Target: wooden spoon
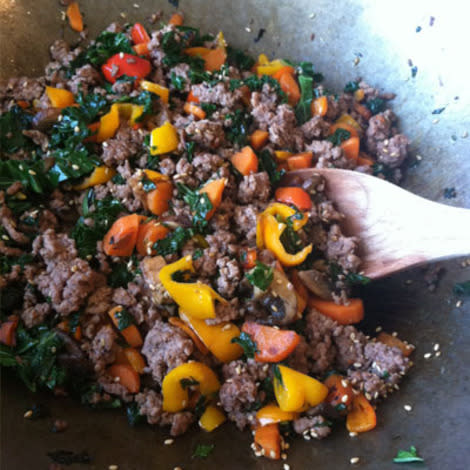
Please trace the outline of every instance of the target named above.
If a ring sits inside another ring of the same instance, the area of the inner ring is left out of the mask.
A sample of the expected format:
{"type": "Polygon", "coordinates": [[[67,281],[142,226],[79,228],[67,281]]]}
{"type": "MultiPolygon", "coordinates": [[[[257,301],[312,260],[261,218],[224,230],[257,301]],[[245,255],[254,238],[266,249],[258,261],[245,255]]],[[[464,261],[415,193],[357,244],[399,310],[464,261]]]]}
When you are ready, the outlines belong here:
{"type": "Polygon", "coordinates": [[[354,171],[335,169],[308,169],[289,172],[284,179],[285,183],[308,179],[317,173],[325,178],[327,194],[337,207],[346,217],[342,226],[344,233],[349,236],[357,236],[360,240],[361,271],[368,277],[375,279],[418,265],[433,261],[470,254],[470,209],[456,208],[426,200],[382,179],[354,171]]]}

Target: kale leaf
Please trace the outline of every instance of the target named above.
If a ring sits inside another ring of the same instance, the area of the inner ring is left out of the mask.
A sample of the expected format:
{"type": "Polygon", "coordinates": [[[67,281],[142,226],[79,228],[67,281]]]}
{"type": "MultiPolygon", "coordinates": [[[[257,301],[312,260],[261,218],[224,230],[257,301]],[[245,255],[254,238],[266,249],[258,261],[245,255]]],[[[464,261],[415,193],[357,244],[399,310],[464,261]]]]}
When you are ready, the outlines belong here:
{"type": "Polygon", "coordinates": [[[418,456],[416,448],[414,446],[410,446],[410,448],[408,451],[404,450],[399,450],[396,457],[393,460],[394,463],[403,463],[420,462],[424,462],[423,458],[422,458],[418,456]]]}
{"type": "Polygon", "coordinates": [[[301,125],[308,121],[312,117],[311,108],[311,104],[314,97],[313,92],[313,85],[314,81],[312,77],[307,75],[301,74],[298,78],[301,92],[301,96],[299,102],[295,108],[295,112],[298,125],[301,125]]]}
{"type": "Polygon", "coordinates": [[[207,458],[211,453],[215,447],[215,445],[213,444],[203,445],[205,444],[198,444],[192,456],[194,458],[198,457],[199,458],[207,458]]]}
{"type": "Polygon", "coordinates": [[[0,189],[5,190],[12,184],[17,181],[21,182],[23,192],[33,192],[37,194],[44,194],[52,190],[55,186],[45,171],[44,162],[43,160],[8,160],[4,161],[0,161],[0,189]]]}
{"type": "Polygon", "coordinates": [[[177,227],[174,231],[169,234],[164,238],[155,242],[153,248],[157,254],[164,256],[171,254],[176,253],[184,246],[184,244],[194,236],[194,230],[181,227],[177,227]]]}
{"type": "Polygon", "coordinates": [[[353,93],[359,89],[359,82],[357,81],[350,81],[345,85],[344,90],[345,93],[353,93]]]}
{"type": "Polygon", "coordinates": [[[1,153],[14,153],[21,149],[33,149],[35,146],[31,139],[23,135],[22,131],[31,128],[32,119],[32,115],[26,112],[20,107],[15,105],[7,112],[0,116],[0,149],[1,153]]]}
{"type": "Polygon", "coordinates": [[[271,283],[273,279],[273,269],[270,267],[256,260],[256,266],[245,274],[245,276],[250,283],[254,286],[264,291],[268,288],[271,283]]]}
{"type": "Polygon", "coordinates": [[[252,122],[252,117],[250,114],[238,109],[234,113],[225,115],[225,120],[230,120],[230,125],[226,133],[227,139],[234,144],[237,144],[241,147],[246,144],[248,138],[248,134],[249,128],[252,122]]]}
{"type": "Polygon", "coordinates": [[[249,358],[253,358],[258,351],[258,349],[256,344],[250,335],[242,331],[238,337],[232,338],[231,343],[239,344],[242,348],[246,357],[249,358]]]}
{"type": "Polygon", "coordinates": [[[350,138],[351,137],[351,133],[350,132],[346,130],[341,128],[337,128],[333,134],[327,138],[333,145],[337,146],[341,145],[342,142],[350,138]]]}
{"type": "Polygon", "coordinates": [[[192,224],[196,232],[203,232],[208,225],[207,216],[213,208],[211,201],[206,193],[201,193],[197,190],[193,190],[181,183],[177,183],[178,195],[179,198],[184,200],[189,206],[193,215],[192,224]]]}
{"type": "Polygon", "coordinates": [[[277,165],[271,154],[270,150],[262,150],[258,156],[258,160],[260,169],[267,172],[271,183],[274,187],[278,183],[279,183],[282,177],[285,173],[285,169],[279,170],[277,169],[277,165]]]}
{"type": "Polygon", "coordinates": [[[246,53],[239,49],[228,46],[227,49],[227,61],[229,65],[236,67],[241,70],[250,70],[255,63],[255,59],[248,55],[246,53]]]}
{"type": "Polygon", "coordinates": [[[384,100],[380,98],[373,98],[375,99],[368,100],[365,104],[365,105],[371,112],[374,115],[385,110],[385,106],[386,104],[385,100],[384,100]]]}
{"type": "Polygon", "coordinates": [[[115,318],[118,322],[117,327],[119,331],[123,331],[124,330],[133,324],[134,324],[134,317],[129,313],[127,309],[123,308],[115,313],[115,318]]]}

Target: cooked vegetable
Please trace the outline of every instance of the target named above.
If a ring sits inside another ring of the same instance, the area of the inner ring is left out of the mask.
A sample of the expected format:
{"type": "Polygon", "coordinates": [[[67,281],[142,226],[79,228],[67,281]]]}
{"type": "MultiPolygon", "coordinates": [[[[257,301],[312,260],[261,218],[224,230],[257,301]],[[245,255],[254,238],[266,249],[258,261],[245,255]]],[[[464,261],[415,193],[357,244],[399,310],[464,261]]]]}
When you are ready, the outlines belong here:
{"type": "MultiPolygon", "coordinates": [[[[361,125],[350,115],[346,113],[344,113],[336,120],[335,124],[339,125],[340,124],[344,124],[348,127],[344,127],[345,130],[349,130],[351,133],[351,128],[354,128],[357,132],[361,132],[362,130],[361,125]]],[[[353,136],[357,136],[352,134],[351,134],[353,136]]]]}
{"type": "Polygon", "coordinates": [[[159,273],[159,278],[165,288],[173,299],[180,307],[183,311],[192,317],[202,319],[211,318],[215,318],[215,300],[225,304],[226,301],[209,286],[200,282],[175,282],[171,276],[180,271],[187,272],[195,272],[193,266],[191,256],[187,256],[162,268],[159,273]]]}
{"type": "Polygon", "coordinates": [[[351,406],[348,412],[346,420],[346,426],[349,432],[353,432],[360,433],[370,431],[376,427],[376,414],[372,406],[362,393],[354,395],[351,406]]]}
{"type": "Polygon", "coordinates": [[[102,72],[108,82],[115,83],[117,79],[123,76],[135,77],[137,79],[144,79],[151,71],[151,65],[149,61],[140,57],[126,53],[121,52],[110,57],[101,67],[102,72]]]}
{"type": "Polygon", "coordinates": [[[232,338],[231,342],[240,345],[246,358],[254,358],[254,356],[257,351],[257,345],[253,340],[250,335],[244,332],[241,332],[238,338],[232,338]]]}
{"type": "Polygon", "coordinates": [[[278,365],[277,368],[280,374],[276,374],[273,380],[275,396],[281,410],[291,412],[300,412],[317,405],[323,402],[326,398],[328,394],[328,388],[320,382],[313,378],[282,365],[278,365]]]}
{"type": "Polygon", "coordinates": [[[276,189],[275,198],[278,202],[282,203],[296,206],[297,209],[302,210],[308,210],[312,207],[312,203],[311,199],[309,195],[304,189],[297,187],[281,187],[276,189]]]}
{"type": "Polygon", "coordinates": [[[146,367],[145,361],[141,353],[136,349],[132,347],[122,349],[123,353],[126,358],[128,362],[138,374],[142,375],[144,372],[145,365],[146,367]]]}
{"type": "Polygon", "coordinates": [[[289,170],[295,170],[309,168],[312,166],[312,162],[313,156],[312,152],[306,152],[299,154],[293,155],[287,158],[287,162],[289,170]]]}
{"type": "Polygon", "coordinates": [[[222,201],[223,192],[227,183],[227,178],[219,178],[221,179],[214,180],[207,183],[199,190],[199,194],[206,194],[212,206],[212,208],[207,214],[205,218],[209,220],[213,215],[222,201]]]}
{"type": "Polygon", "coordinates": [[[343,376],[338,374],[333,373],[328,376],[324,383],[328,388],[329,392],[325,402],[329,403],[332,406],[336,408],[336,410],[341,412],[346,410],[352,402],[354,398],[353,390],[347,379],[343,376]]]}
{"type": "Polygon", "coordinates": [[[178,135],[175,129],[170,122],[166,121],[163,125],[159,127],[154,129],[151,133],[150,146],[150,153],[153,155],[159,155],[172,152],[177,149],[179,141],[178,135]]]}
{"type": "Polygon", "coordinates": [[[160,216],[166,212],[169,207],[169,203],[172,198],[173,194],[173,186],[171,182],[165,181],[159,181],[155,183],[155,189],[147,193],[146,200],[147,205],[150,212],[155,215],[160,216]]]}
{"type": "Polygon", "coordinates": [[[138,393],[140,389],[140,379],[139,375],[133,367],[129,364],[114,364],[107,369],[106,373],[117,380],[117,382],[123,386],[131,393],[138,393]]]}
{"type": "Polygon", "coordinates": [[[397,455],[393,460],[394,463],[407,463],[420,462],[424,462],[424,459],[419,456],[418,456],[417,452],[416,447],[412,446],[411,445],[408,451],[404,450],[398,450],[397,455]]]}
{"type": "Polygon", "coordinates": [[[135,348],[142,346],[143,342],[142,337],[140,333],[135,324],[133,324],[134,320],[131,314],[121,306],[116,306],[109,311],[108,314],[112,321],[115,327],[118,329],[129,345],[135,348]]]}
{"type": "Polygon", "coordinates": [[[87,177],[79,184],[73,186],[73,190],[83,190],[98,185],[103,184],[109,181],[116,175],[116,171],[110,167],[104,166],[100,166],[95,168],[91,174],[87,177]]]}
{"type": "Polygon", "coordinates": [[[257,253],[256,249],[249,249],[245,251],[240,255],[240,259],[245,270],[249,270],[255,267],[256,265],[257,257],[257,253]]]}
{"type": "Polygon", "coordinates": [[[352,137],[342,142],[340,146],[343,150],[346,157],[347,158],[356,162],[357,162],[358,157],[359,155],[359,151],[360,141],[358,137],[352,137]]]}
{"type": "Polygon", "coordinates": [[[332,300],[332,294],[331,294],[329,281],[327,275],[317,270],[313,269],[309,270],[298,271],[298,276],[300,280],[305,286],[308,290],[316,296],[328,301],[332,300]]]}
{"type": "Polygon", "coordinates": [[[290,70],[286,70],[280,75],[279,80],[280,86],[282,90],[287,95],[289,104],[294,107],[300,100],[301,94],[299,87],[291,71],[290,70]]]}
{"type": "Polygon", "coordinates": [[[179,328],[185,332],[193,341],[197,348],[203,355],[207,355],[209,352],[209,350],[196,333],[186,322],[179,318],[175,317],[169,317],[169,323],[179,328]]]}
{"type": "Polygon", "coordinates": [[[156,254],[156,250],[153,249],[154,244],[159,240],[163,239],[170,233],[169,229],[160,223],[153,219],[148,220],[150,221],[145,221],[140,225],[136,242],[136,248],[138,253],[143,256],[152,256],[156,254]]]}
{"type": "Polygon", "coordinates": [[[208,432],[211,432],[225,422],[226,418],[223,412],[217,407],[213,405],[208,405],[199,420],[199,424],[201,428],[208,432]]]}
{"type": "Polygon", "coordinates": [[[259,422],[260,426],[265,426],[269,424],[283,422],[292,421],[298,418],[298,413],[284,411],[278,406],[274,403],[270,403],[257,411],[256,416],[257,421],[259,422]]]}
{"type": "Polygon", "coordinates": [[[245,275],[248,281],[254,286],[264,291],[271,285],[273,278],[273,269],[270,267],[260,262],[255,260],[255,266],[248,272],[245,275]]]}
{"type": "Polygon", "coordinates": [[[214,325],[208,325],[205,321],[187,315],[181,310],[180,315],[185,322],[190,326],[208,349],[218,360],[224,363],[238,359],[243,353],[242,348],[237,344],[232,342],[233,338],[237,338],[240,334],[240,330],[235,324],[228,322],[224,322],[214,325]]]}
{"type": "Polygon", "coordinates": [[[246,176],[252,173],[256,173],[258,170],[258,159],[256,155],[250,146],[246,146],[238,152],[234,154],[231,158],[232,165],[243,175],[246,176]]]}
{"type": "Polygon", "coordinates": [[[300,342],[300,336],[292,330],[281,330],[249,321],[242,325],[242,331],[250,335],[253,339],[257,346],[257,351],[254,358],[259,362],[280,362],[287,358],[294,350],[300,342]]]}
{"type": "Polygon", "coordinates": [[[169,102],[169,89],[158,84],[145,80],[141,80],[140,85],[140,87],[144,90],[152,93],[160,97],[160,99],[164,102],[162,103],[168,104],[169,102]]]}
{"type": "Polygon", "coordinates": [[[4,344],[8,346],[12,347],[16,345],[16,330],[18,326],[18,321],[19,321],[17,316],[11,315],[8,320],[1,323],[0,326],[0,343],[4,344]]]}
{"type": "Polygon", "coordinates": [[[134,250],[136,244],[138,232],[142,221],[146,218],[136,214],[132,214],[120,218],[114,223],[103,239],[103,248],[106,254],[113,256],[131,256],[134,250]]]}
{"type": "Polygon", "coordinates": [[[362,300],[358,298],[353,299],[349,299],[347,304],[343,305],[330,301],[317,298],[312,296],[308,301],[308,306],[315,308],[318,312],[331,318],[340,324],[344,325],[358,323],[364,318],[364,308],[362,300]]]}
{"type": "Polygon", "coordinates": [[[175,26],[182,26],[184,21],[184,18],[182,14],[177,12],[176,12],[172,14],[168,22],[168,24],[171,24],[175,26]]]}
{"type": "Polygon", "coordinates": [[[66,13],[70,26],[73,30],[78,32],[82,32],[84,28],[82,16],[77,2],[71,2],[67,8],[66,13]]]}
{"type": "Polygon", "coordinates": [[[150,38],[147,32],[144,27],[141,23],[135,23],[131,30],[131,37],[134,44],[148,43],[150,40],[150,38]]]}
{"type": "Polygon", "coordinates": [[[100,118],[100,122],[96,139],[97,142],[103,142],[113,137],[119,128],[120,122],[119,108],[116,106],[112,106],[109,112],[104,115],[100,118]]]}
{"type": "Polygon", "coordinates": [[[399,349],[405,357],[409,357],[414,350],[414,346],[405,343],[395,336],[389,334],[384,332],[380,332],[376,340],[390,347],[394,347],[399,349]]]}
{"type": "Polygon", "coordinates": [[[62,109],[71,106],[75,103],[75,98],[72,92],[65,89],[46,86],[46,93],[48,97],[50,102],[53,107],[62,109]]]}
{"type": "Polygon", "coordinates": [[[164,378],[162,383],[163,409],[165,411],[174,413],[187,408],[189,401],[188,387],[183,385],[186,380],[198,387],[199,392],[205,397],[211,398],[220,388],[220,383],[215,373],[207,366],[199,362],[193,361],[181,365],[171,370],[164,378]]]}
{"type": "Polygon", "coordinates": [[[259,446],[262,450],[264,456],[271,459],[275,460],[279,460],[281,456],[281,437],[278,423],[272,423],[264,426],[260,426],[255,429],[254,440],[255,444],[259,446]]]}
{"type": "Polygon", "coordinates": [[[326,96],[321,96],[312,101],[311,107],[311,111],[313,115],[319,116],[321,117],[325,116],[328,110],[328,100],[326,96]]]}
{"type": "Polygon", "coordinates": [[[256,150],[260,150],[267,142],[269,138],[269,132],[258,129],[253,132],[253,133],[249,138],[251,146],[256,150]]]}
{"type": "Polygon", "coordinates": [[[191,114],[196,118],[199,119],[205,119],[206,115],[205,111],[199,106],[193,104],[189,102],[186,102],[183,108],[186,113],[191,114]]]}

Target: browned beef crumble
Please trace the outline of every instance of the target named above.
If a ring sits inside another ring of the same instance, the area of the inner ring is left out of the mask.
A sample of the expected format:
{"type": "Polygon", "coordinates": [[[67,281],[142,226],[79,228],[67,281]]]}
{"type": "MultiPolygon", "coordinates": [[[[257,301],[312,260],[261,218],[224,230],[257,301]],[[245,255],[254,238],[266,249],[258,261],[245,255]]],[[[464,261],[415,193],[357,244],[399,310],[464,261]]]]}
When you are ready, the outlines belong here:
{"type": "MultiPolygon", "coordinates": [[[[222,201],[209,222],[202,241],[195,236],[186,241],[177,253],[133,257],[137,267],[129,267],[131,278],[111,283],[110,278],[129,261],[106,256],[101,239],[96,243],[96,255],[79,257],[79,248],[70,233],[87,200],[88,191],[75,192],[67,182],[50,192],[48,200],[18,217],[10,208],[7,201],[26,190],[19,180],[0,192],[1,256],[18,257],[30,251],[35,259],[23,268],[19,263],[0,276],[0,289],[21,284],[27,287],[16,312],[27,329],[79,315],[82,339],[73,342],[93,369],[92,379],[98,386],[87,398],[91,405],[108,404],[116,397],[127,403],[134,402],[150,424],[168,426],[172,437],[185,433],[198,417],[194,409],[173,413],[164,412],[161,386],[166,373],[193,359],[214,368],[222,383],[216,402],[240,429],[256,424],[256,412],[269,397],[265,382],[272,383],[272,367],[249,359],[238,359],[222,365],[213,355],[202,355],[189,335],[166,320],[177,313],[177,307],[157,276],[161,268],[185,255],[194,256],[193,265],[200,281],[211,285],[227,302],[216,302],[216,318],[205,320],[209,326],[232,320],[240,326],[246,318],[265,324],[278,323],[254,296],[253,286],[246,280],[243,257],[247,250],[256,248],[256,225],[259,216],[274,199],[269,171],[260,164],[258,171],[243,177],[235,172],[229,160],[244,144],[231,142],[228,133],[234,125],[234,113],[245,111],[251,120],[246,135],[258,129],[269,132],[268,142],[263,149],[273,157],[276,150],[313,153],[313,167],[350,169],[377,174],[375,166],[384,166],[398,180],[408,151],[408,138],[398,132],[396,115],[388,108],[366,119],[358,112],[353,94],[328,95],[328,109],[325,117],[313,116],[300,125],[293,107],[281,101],[272,83],[266,83],[247,97],[241,88],[232,89],[230,79],[242,79],[252,75],[231,65],[217,83],[194,83],[189,63],[168,64],[162,45],[166,33],[173,33],[176,42],[184,41],[184,33],[169,24],[152,33],[148,46],[153,69],[148,79],[170,89],[171,103],[154,102],[153,114],[134,127],[123,121],[113,138],[89,145],[101,163],[116,170],[116,178],[92,188],[93,201],[119,200],[124,210],[120,215],[134,212],[148,216],[147,193],[142,184],[143,169],[149,168],[194,190],[213,179],[227,178],[222,201]],[[106,372],[124,345],[122,335],[110,322],[108,312],[117,305],[123,307],[144,338],[141,351],[146,363],[140,392],[134,395],[106,372]],[[358,122],[361,146],[376,165],[363,167],[348,159],[341,148],[328,140],[332,123],[346,113],[358,122]],[[179,135],[177,151],[155,157],[149,155],[148,139],[151,130],[169,120],[179,135]],[[188,93],[206,105],[216,105],[212,113],[200,120],[182,110],[188,93]],[[26,223],[27,219],[36,220],[37,226],[26,223]]],[[[334,369],[347,376],[356,392],[361,391],[374,403],[396,389],[412,363],[398,350],[367,337],[353,326],[340,325],[310,307],[303,314],[304,327],[299,344],[285,362],[289,367],[322,380],[326,373],[334,369]]],[[[109,87],[98,67],[83,64],[66,74],[72,63],[83,51],[82,47],[71,48],[64,40],[56,40],[50,49],[51,59],[42,78],[19,77],[0,82],[0,110],[7,113],[19,100],[32,104],[33,126],[22,134],[41,149],[44,160],[50,166],[51,127],[59,121],[60,110],[51,107],[44,86],[63,88],[77,93],[103,95],[111,102],[126,96],[136,98],[140,93],[130,81],[119,81],[109,87]]],[[[302,244],[314,243],[316,257],[306,271],[317,284],[316,295],[340,303],[347,302],[349,290],[344,274],[359,272],[361,260],[357,253],[360,241],[341,232],[343,217],[325,195],[325,181],[317,174],[309,180],[293,182],[308,193],[312,200],[308,223],[297,233],[302,244]],[[334,264],[344,272],[335,280],[331,279],[329,268],[334,264]]],[[[330,433],[329,411],[320,405],[308,410],[292,423],[295,433],[321,440],[330,433]]],[[[169,210],[161,218],[171,229],[191,227],[194,214],[175,189],[169,210]]],[[[363,104],[376,99],[389,100],[394,98],[358,79],[358,86],[364,93],[363,104]]],[[[276,257],[267,249],[257,249],[257,261],[276,269],[276,257]]],[[[22,149],[6,156],[15,161],[29,158],[28,152],[22,149]]],[[[106,29],[110,32],[130,33],[115,22],[106,29]]],[[[317,96],[327,93],[322,85],[314,85],[317,96]]],[[[84,223],[93,227],[94,221],[87,215],[84,223]]]]}

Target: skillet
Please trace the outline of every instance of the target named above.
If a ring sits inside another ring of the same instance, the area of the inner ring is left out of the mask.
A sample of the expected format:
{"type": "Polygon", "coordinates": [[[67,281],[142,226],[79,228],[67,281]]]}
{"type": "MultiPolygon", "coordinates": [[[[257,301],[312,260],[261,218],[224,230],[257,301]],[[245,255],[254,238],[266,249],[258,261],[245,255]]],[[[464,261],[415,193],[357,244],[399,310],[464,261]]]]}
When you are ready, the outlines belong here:
{"type": "MultiPolygon", "coordinates": [[[[422,157],[420,164],[409,170],[404,185],[424,197],[450,204],[470,208],[470,139],[463,137],[470,128],[470,91],[464,82],[466,49],[464,13],[458,0],[437,4],[423,0],[412,2],[374,2],[367,0],[338,0],[333,5],[326,0],[261,2],[256,0],[224,1],[180,0],[180,8],[186,13],[187,23],[212,32],[223,30],[229,42],[253,53],[265,52],[268,56],[312,60],[319,71],[324,72],[329,87],[340,90],[344,83],[361,75],[370,82],[398,95],[392,106],[400,117],[402,129],[412,140],[413,153],[422,157]],[[457,198],[444,199],[444,187],[456,189],[457,198]],[[267,30],[258,42],[254,42],[261,28],[267,30]],[[431,113],[444,107],[440,115],[431,113]]],[[[470,278],[470,269],[461,268],[461,260],[445,263],[446,273],[435,294],[428,291],[421,270],[406,273],[368,285],[364,292],[367,316],[363,329],[370,334],[379,325],[416,345],[414,356],[415,368],[401,386],[401,390],[379,406],[377,429],[353,439],[339,426],[330,438],[321,442],[296,440],[289,451],[288,463],[292,469],[333,467],[338,469],[351,468],[349,458],[359,456],[362,469],[381,469],[396,468],[392,461],[397,451],[415,445],[426,461],[420,468],[464,470],[470,460],[470,451],[467,446],[470,423],[468,360],[470,356],[470,299],[457,308],[458,297],[451,293],[454,283],[470,278]],[[423,359],[436,343],[440,345],[441,356],[423,359]],[[411,413],[404,410],[406,403],[412,406],[411,413]]],[[[254,458],[249,446],[252,437],[227,424],[209,435],[195,429],[168,446],[162,445],[166,434],[146,426],[130,428],[120,412],[88,410],[69,399],[51,397],[47,394],[30,394],[14,379],[3,372],[1,402],[1,458],[4,469],[49,468],[48,452],[59,449],[88,452],[92,458],[91,468],[106,468],[114,463],[121,469],[173,468],[179,466],[186,470],[204,468],[250,469],[281,468],[282,464],[254,458]],[[44,404],[50,411],[51,417],[33,421],[23,419],[23,414],[34,403],[44,404]],[[198,443],[213,443],[216,447],[208,460],[190,459],[198,443]],[[71,427],[65,432],[57,435],[50,431],[54,417],[66,419],[71,427]]],[[[54,0],[0,0],[1,77],[39,75],[47,61],[48,44],[63,34],[71,42],[77,38],[61,21],[59,2],[54,0]]],[[[175,9],[169,2],[137,0],[135,4],[121,0],[95,2],[80,0],[92,38],[112,21],[140,21],[161,8],[168,15],[175,9]]]]}

